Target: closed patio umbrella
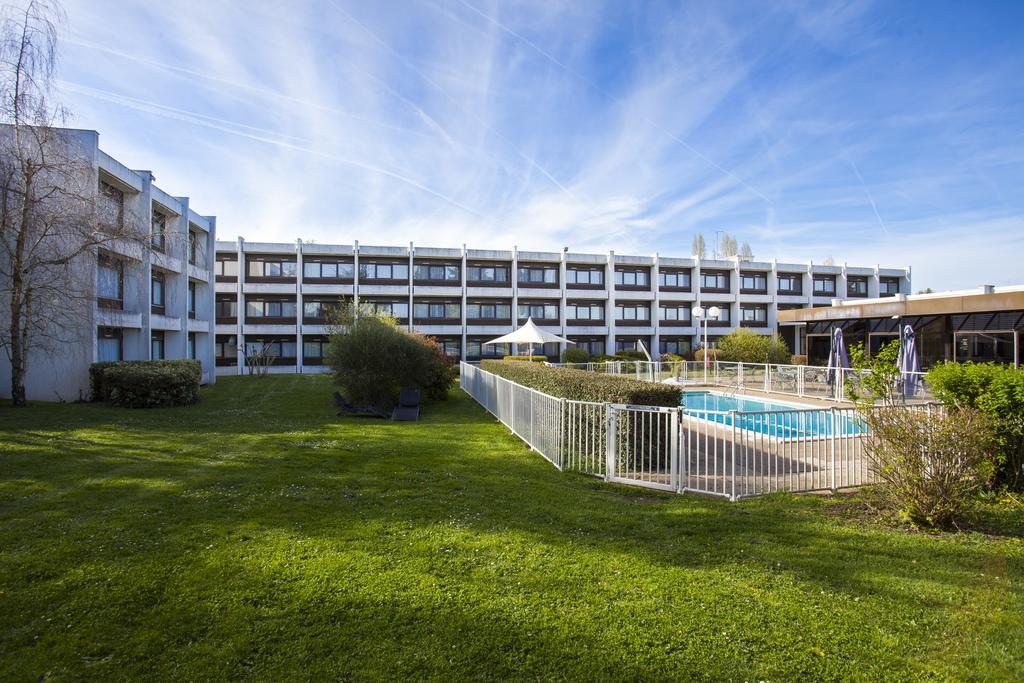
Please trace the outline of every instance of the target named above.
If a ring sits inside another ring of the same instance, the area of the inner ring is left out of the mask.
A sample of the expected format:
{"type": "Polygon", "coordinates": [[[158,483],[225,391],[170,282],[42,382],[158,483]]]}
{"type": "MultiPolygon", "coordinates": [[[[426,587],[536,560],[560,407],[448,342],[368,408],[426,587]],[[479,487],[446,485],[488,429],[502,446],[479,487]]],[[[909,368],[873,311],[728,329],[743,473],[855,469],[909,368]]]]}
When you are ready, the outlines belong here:
{"type": "Polygon", "coordinates": [[[533,355],[533,344],[558,343],[563,343],[574,344],[574,342],[549,332],[543,330],[536,326],[530,317],[525,324],[515,331],[492,340],[482,342],[487,345],[508,343],[509,344],[529,344],[531,353],[533,355]]]}
{"type": "Polygon", "coordinates": [[[898,360],[898,365],[901,376],[902,390],[904,398],[912,398],[916,393],[918,387],[920,367],[916,351],[916,335],[911,326],[906,324],[903,329],[898,360]]]}
{"type": "Polygon", "coordinates": [[[832,335],[832,342],[827,367],[827,375],[828,381],[832,389],[834,397],[839,397],[843,395],[844,375],[844,370],[850,367],[849,359],[845,347],[843,337],[843,331],[839,328],[835,328],[832,335]]]}

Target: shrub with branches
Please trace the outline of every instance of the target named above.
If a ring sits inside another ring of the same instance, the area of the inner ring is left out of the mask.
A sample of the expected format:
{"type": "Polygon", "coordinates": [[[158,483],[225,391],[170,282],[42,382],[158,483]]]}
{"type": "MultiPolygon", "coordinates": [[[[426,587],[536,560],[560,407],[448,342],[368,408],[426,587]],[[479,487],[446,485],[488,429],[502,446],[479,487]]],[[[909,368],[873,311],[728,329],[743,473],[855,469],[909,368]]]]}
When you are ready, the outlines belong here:
{"type": "Polygon", "coordinates": [[[351,403],[386,409],[393,407],[397,402],[401,388],[420,389],[427,400],[445,400],[453,378],[453,362],[433,339],[405,331],[396,325],[394,320],[365,311],[358,311],[349,303],[343,303],[333,315],[330,339],[325,355],[325,362],[332,370],[337,383],[351,403]]]}
{"type": "Polygon", "coordinates": [[[890,506],[906,519],[918,525],[947,528],[955,524],[971,501],[992,477],[995,468],[991,455],[994,444],[994,437],[990,418],[976,409],[964,408],[955,413],[939,410],[910,409],[890,405],[867,409],[864,413],[869,429],[865,442],[865,450],[870,468],[883,484],[878,489],[890,506]]]}
{"type": "Polygon", "coordinates": [[[739,329],[719,339],[717,344],[718,360],[748,363],[760,363],[787,364],[791,359],[791,354],[785,342],[780,335],[761,335],[746,329],[739,329]]]}

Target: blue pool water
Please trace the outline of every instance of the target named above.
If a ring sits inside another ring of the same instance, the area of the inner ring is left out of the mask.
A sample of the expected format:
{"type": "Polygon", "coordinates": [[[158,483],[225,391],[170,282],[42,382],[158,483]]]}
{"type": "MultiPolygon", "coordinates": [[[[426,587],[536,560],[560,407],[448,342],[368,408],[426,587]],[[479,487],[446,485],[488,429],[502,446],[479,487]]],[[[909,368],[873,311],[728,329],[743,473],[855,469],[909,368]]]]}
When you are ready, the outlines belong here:
{"type": "Polygon", "coordinates": [[[860,419],[849,415],[849,410],[834,414],[829,408],[815,409],[740,396],[732,396],[706,391],[688,391],[683,393],[682,403],[688,415],[730,426],[736,423],[740,428],[779,438],[799,438],[837,434],[841,436],[857,435],[864,431],[864,425],[860,419]]]}

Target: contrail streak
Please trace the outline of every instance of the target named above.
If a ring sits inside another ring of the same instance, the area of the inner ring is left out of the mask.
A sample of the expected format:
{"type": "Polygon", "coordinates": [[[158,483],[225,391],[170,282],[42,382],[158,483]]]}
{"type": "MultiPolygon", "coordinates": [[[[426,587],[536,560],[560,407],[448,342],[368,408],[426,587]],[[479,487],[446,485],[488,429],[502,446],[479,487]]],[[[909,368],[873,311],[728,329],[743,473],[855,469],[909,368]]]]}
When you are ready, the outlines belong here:
{"type": "Polygon", "coordinates": [[[859,181],[879,223],[886,235],[890,234],[888,229],[877,208],[877,205],[856,164],[850,156],[846,153],[846,157],[859,181]]]}
{"type": "MultiPolygon", "coordinates": [[[[208,116],[67,81],[57,81],[60,86],[71,91],[166,118],[178,120],[277,146],[310,154],[396,179],[479,218],[488,219],[484,214],[463,204],[452,198],[399,173],[376,166],[284,140],[276,133],[231,121],[208,116]],[[254,132],[246,132],[245,128],[254,132]]],[[[307,141],[291,137],[303,142],[307,141]]]]}
{"type": "MultiPolygon", "coordinates": [[[[154,60],[125,52],[98,43],[75,37],[63,39],[68,43],[88,49],[99,51],[146,66],[161,69],[193,79],[216,83],[251,92],[264,97],[317,109],[358,121],[405,133],[416,135],[428,135],[423,132],[385,122],[377,119],[361,116],[336,107],[286,94],[279,91],[217,76],[213,74],[198,71],[154,60]]],[[[350,65],[354,69],[384,87],[389,93],[409,106],[451,146],[458,146],[436,121],[425,116],[422,111],[398,92],[376,77],[350,65]]]]}
{"type": "MultiPolygon", "coordinates": [[[[385,41],[333,0],[329,0],[330,4],[338,11],[359,27],[376,42],[397,57],[411,70],[416,73],[447,99],[464,112],[468,112],[460,103],[446,93],[444,89],[385,41]]],[[[505,136],[493,128],[479,117],[474,115],[478,122],[487,130],[504,141],[517,155],[542,174],[564,193],[574,199],[573,193],[539,163],[521,150],[505,136]]]]}
{"type": "MultiPolygon", "coordinates": [[[[582,82],[616,103],[622,103],[622,99],[611,93],[562,62],[525,37],[505,25],[496,19],[478,9],[465,0],[458,0],[461,4],[484,19],[523,43],[551,62],[582,82]]],[[[762,193],[731,171],[725,168],[711,159],[684,140],[673,133],[658,125],[652,119],[646,119],[647,124],[659,130],[666,136],[715,169],[734,180],[743,187],[770,205],[773,203],[762,193]]]]}

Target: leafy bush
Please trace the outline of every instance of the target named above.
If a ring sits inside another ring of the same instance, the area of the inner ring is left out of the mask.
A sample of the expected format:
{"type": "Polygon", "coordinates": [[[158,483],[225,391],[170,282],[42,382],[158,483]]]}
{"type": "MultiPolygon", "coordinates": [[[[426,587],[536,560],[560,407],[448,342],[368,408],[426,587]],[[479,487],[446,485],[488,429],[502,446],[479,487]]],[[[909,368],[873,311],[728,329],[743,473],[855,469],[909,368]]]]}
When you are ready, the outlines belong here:
{"type": "Polygon", "coordinates": [[[695,361],[705,361],[705,354],[710,361],[722,360],[719,349],[714,348],[710,348],[708,349],[700,349],[694,353],[694,357],[695,361]]]}
{"type": "Polygon", "coordinates": [[[591,358],[589,352],[585,349],[569,347],[564,350],[562,358],[562,362],[567,363],[585,363],[590,362],[591,358]]]}
{"type": "Polygon", "coordinates": [[[504,356],[503,361],[519,361],[543,363],[548,360],[547,356],[541,355],[519,355],[515,356],[504,356]]]}
{"type": "Polygon", "coordinates": [[[904,403],[900,390],[901,374],[898,367],[900,344],[898,339],[883,345],[874,355],[869,356],[863,341],[849,346],[849,356],[851,367],[859,372],[855,375],[857,381],[848,381],[845,385],[846,396],[862,406],[869,406],[879,402],[885,405],[892,406],[904,403]]]}
{"type": "Polygon", "coordinates": [[[480,368],[517,383],[557,397],[575,400],[675,407],[680,404],[681,389],[668,385],[640,381],[619,376],[599,374],[582,370],[549,367],[541,365],[495,361],[483,361],[480,368]]]}
{"type": "Polygon", "coordinates": [[[795,365],[808,365],[808,356],[804,354],[793,354],[790,360],[790,364],[795,365]]]}
{"type": "Polygon", "coordinates": [[[677,354],[665,353],[660,356],[659,360],[664,363],[679,362],[686,361],[685,357],[677,354]]]}
{"type": "Polygon", "coordinates": [[[791,360],[791,354],[784,340],[777,334],[770,336],[758,334],[746,329],[739,329],[719,339],[717,343],[719,354],[718,360],[748,363],[762,363],[785,364],[791,360]]]}
{"type": "Polygon", "coordinates": [[[1018,489],[1024,488],[1024,370],[995,364],[945,363],[934,366],[926,376],[926,381],[934,394],[949,410],[956,412],[966,407],[979,410],[989,416],[994,422],[997,472],[995,478],[995,483],[1018,489]]]}
{"type": "Polygon", "coordinates": [[[123,361],[94,363],[90,367],[90,383],[93,400],[103,400],[119,406],[131,408],[150,408],[192,404],[198,401],[202,371],[200,362],[196,360],[157,360],[153,361],[123,361]]]}
{"type": "Polygon", "coordinates": [[[433,339],[402,330],[392,320],[361,312],[359,316],[349,315],[343,319],[343,323],[333,327],[324,361],[333,371],[334,379],[351,403],[389,409],[396,404],[402,388],[421,389],[426,400],[444,400],[453,380],[453,362],[433,339]]]}
{"type": "Polygon", "coordinates": [[[647,357],[641,352],[637,350],[623,350],[617,352],[612,358],[616,360],[631,361],[646,361],[647,357]]]}
{"type": "Polygon", "coordinates": [[[884,406],[865,411],[865,418],[871,431],[865,441],[865,451],[871,469],[883,483],[877,488],[889,505],[907,519],[918,525],[946,528],[956,522],[993,474],[995,465],[990,455],[994,440],[991,418],[973,408],[964,408],[956,412],[913,410],[898,406],[884,406]]]}

